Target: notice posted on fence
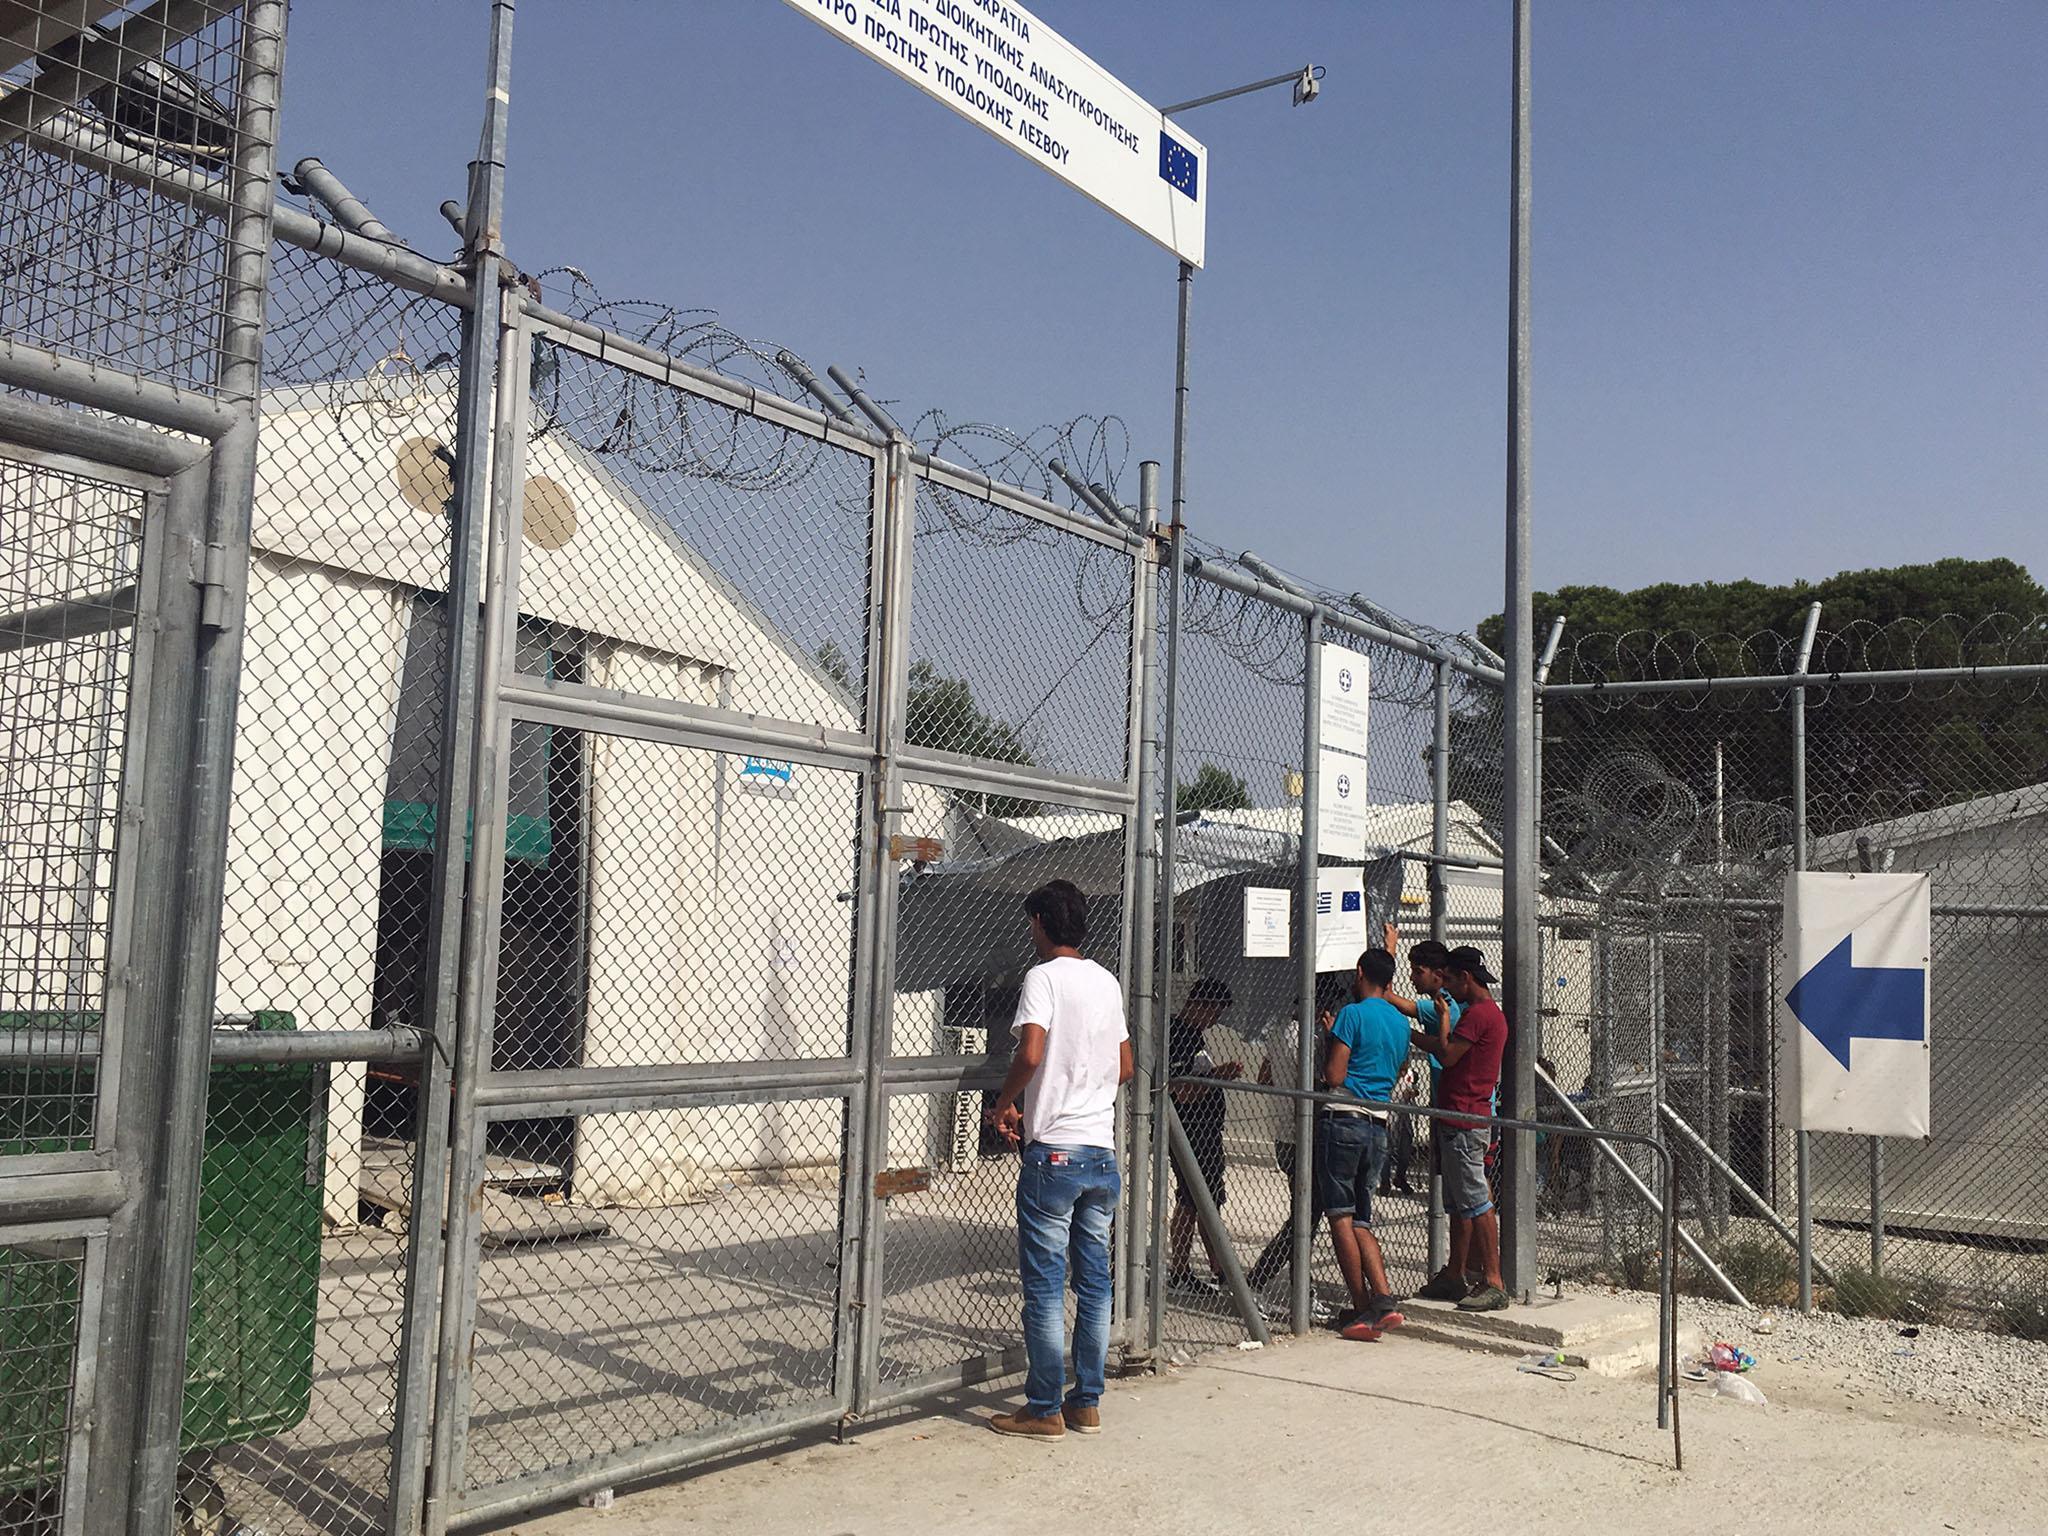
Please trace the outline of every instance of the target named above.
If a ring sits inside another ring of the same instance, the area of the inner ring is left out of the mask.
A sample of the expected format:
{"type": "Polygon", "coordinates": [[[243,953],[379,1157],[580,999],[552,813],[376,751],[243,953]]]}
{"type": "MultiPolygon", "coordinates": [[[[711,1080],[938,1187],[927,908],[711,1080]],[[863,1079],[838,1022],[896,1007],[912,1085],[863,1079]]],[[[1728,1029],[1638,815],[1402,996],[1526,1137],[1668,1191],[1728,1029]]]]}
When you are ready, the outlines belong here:
{"type": "Polygon", "coordinates": [[[1244,958],[1285,958],[1291,950],[1290,920],[1292,892],[1285,888],[1246,887],[1244,891],[1244,958]]]}
{"type": "Polygon", "coordinates": [[[1195,267],[1203,265],[1208,168],[1206,148],[1022,6],[1001,0],[784,0],[787,4],[1050,172],[1195,267]]]}

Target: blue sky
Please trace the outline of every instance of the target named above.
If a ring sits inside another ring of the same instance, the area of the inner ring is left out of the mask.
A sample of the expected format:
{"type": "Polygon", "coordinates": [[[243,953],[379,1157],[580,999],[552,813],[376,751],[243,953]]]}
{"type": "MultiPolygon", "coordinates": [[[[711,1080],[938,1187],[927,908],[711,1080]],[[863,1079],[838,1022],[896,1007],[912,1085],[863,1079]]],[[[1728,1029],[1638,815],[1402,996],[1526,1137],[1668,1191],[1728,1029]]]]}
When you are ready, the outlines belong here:
{"type": "MultiPolygon", "coordinates": [[[[1533,502],[1538,585],[1802,577],[1950,555],[2011,557],[2048,574],[2048,4],[1628,4],[1537,0],[1534,29],[1533,502]]],[[[507,240],[522,267],[575,263],[608,295],[715,309],[732,329],[864,371],[877,396],[1024,430],[1086,413],[1122,416],[1140,458],[1170,456],[1174,261],[1144,238],[776,0],[524,0],[515,33],[507,240]]],[[[1509,50],[1507,4],[1038,0],[1037,13],[1150,100],[1177,100],[1316,60],[1328,68],[1323,99],[1298,111],[1279,90],[1188,114],[1210,152],[1208,266],[1196,283],[1188,522],[1198,533],[1447,628],[1468,625],[1501,605],[1509,50]]],[[[357,0],[292,8],[283,158],[317,152],[390,224],[437,255],[453,241],[434,208],[461,190],[483,96],[484,0],[357,0]]]]}

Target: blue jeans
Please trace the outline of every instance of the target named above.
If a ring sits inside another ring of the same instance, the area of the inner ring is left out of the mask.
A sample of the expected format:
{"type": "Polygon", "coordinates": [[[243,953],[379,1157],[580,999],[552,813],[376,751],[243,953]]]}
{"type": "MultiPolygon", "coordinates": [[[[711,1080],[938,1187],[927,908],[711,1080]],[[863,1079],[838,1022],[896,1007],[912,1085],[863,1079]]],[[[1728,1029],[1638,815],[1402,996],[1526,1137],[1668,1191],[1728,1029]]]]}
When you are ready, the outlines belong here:
{"type": "Polygon", "coordinates": [[[1018,1241],[1027,1360],[1027,1413],[1044,1418],[1059,1412],[1064,1399],[1081,1408],[1098,1406],[1104,1389],[1112,1293],[1109,1240],[1121,1186],[1115,1152],[1105,1148],[1061,1148],[1034,1142],[1023,1151],[1017,1191],[1018,1241]],[[1065,1398],[1064,1292],[1070,1274],[1077,1301],[1073,1346],[1075,1391],[1065,1398]]]}

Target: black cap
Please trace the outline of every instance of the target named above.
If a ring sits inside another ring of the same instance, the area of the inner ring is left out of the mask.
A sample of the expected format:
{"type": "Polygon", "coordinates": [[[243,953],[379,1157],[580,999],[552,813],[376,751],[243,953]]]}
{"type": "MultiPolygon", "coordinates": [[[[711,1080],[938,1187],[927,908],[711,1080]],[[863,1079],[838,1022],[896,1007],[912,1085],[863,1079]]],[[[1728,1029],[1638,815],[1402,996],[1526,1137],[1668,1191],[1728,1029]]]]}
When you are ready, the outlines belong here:
{"type": "Polygon", "coordinates": [[[1497,984],[1498,979],[1487,967],[1482,952],[1476,947],[1467,945],[1454,948],[1449,953],[1448,968],[1470,976],[1481,983],[1488,985],[1497,984]]]}

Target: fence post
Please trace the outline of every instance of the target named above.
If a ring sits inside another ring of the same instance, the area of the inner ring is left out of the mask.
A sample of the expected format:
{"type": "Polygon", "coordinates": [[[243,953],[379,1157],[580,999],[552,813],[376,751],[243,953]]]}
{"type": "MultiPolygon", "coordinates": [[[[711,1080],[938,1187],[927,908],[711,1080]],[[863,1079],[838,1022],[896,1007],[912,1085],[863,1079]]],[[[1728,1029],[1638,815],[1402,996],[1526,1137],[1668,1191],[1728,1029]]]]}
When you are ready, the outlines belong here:
{"type": "Polygon", "coordinates": [[[1170,835],[1170,819],[1159,816],[1156,752],[1158,743],[1157,649],[1153,607],[1158,570],[1159,463],[1147,459],[1139,465],[1139,516],[1146,542],[1136,556],[1133,595],[1131,726],[1135,754],[1135,801],[1128,838],[1134,853],[1127,861],[1126,893],[1130,944],[1125,961],[1131,996],[1131,1028],[1137,1088],[1130,1096],[1128,1151],[1123,1210],[1118,1226],[1121,1261],[1115,1286],[1119,1329],[1127,1350],[1136,1349],[1139,1287],[1144,1242],[1136,1228],[1150,1231],[1152,1099],[1147,1089],[1156,1070],[1152,1026],[1157,1004],[1153,964],[1157,882],[1161,870],[1160,835],[1170,835]]]}
{"type": "Polygon", "coordinates": [[[1869,1140],[1870,1211],[1870,1268],[1874,1277],[1883,1275],[1885,1242],[1884,1175],[1884,1153],[1883,1138],[1873,1135],[1869,1140]]]}
{"type": "MultiPolygon", "coordinates": [[[[489,1023],[479,1011],[464,1017],[463,1001],[472,941],[481,944],[481,892],[470,891],[470,870],[483,871],[493,850],[487,800],[494,777],[490,737],[496,712],[494,668],[486,667],[486,610],[493,621],[505,595],[491,591],[490,548],[493,448],[503,361],[502,214],[509,103],[512,7],[500,0],[493,5],[487,57],[487,97],[477,161],[472,165],[466,235],[474,307],[465,315],[455,424],[456,494],[451,530],[441,757],[422,1023],[429,1040],[419,1088],[413,1216],[409,1225],[405,1316],[402,1323],[390,1504],[392,1536],[445,1526],[452,1463],[459,1457],[464,1401],[447,1380],[451,1361],[468,1356],[458,1333],[464,1308],[457,1277],[474,1278],[467,1253],[448,1254],[471,1230],[465,1205],[450,1201],[451,1173],[481,1129],[474,1125],[476,1074],[490,1065],[474,1032],[489,1023]]],[[[500,445],[523,464],[524,443],[500,445]]]]}
{"type": "MultiPolygon", "coordinates": [[[[1434,668],[1434,732],[1431,759],[1432,797],[1432,859],[1427,874],[1431,938],[1440,943],[1448,942],[1448,909],[1444,859],[1448,853],[1450,781],[1450,693],[1448,665],[1439,659],[1434,668]]],[[[1431,1120],[1429,1168],[1428,1271],[1433,1277],[1448,1264],[1448,1219],[1445,1204],[1436,1123],[1431,1120]]]]}
{"type": "Polygon", "coordinates": [[[1180,263],[1177,292],[1176,369],[1169,551],[1172,570],[1169,584],[1165,682],[1161,710],[1164,723],[1160,763],[1160,796],[1162,807],[1162,853],[1158,894],[1158,982],[1155,998],[1153,1145],[1148,1348],[1159,1349],[1164,1329],[1168,1202],[1166,1196],[1167,1136],[1162,1133],[1170,1107],[1168,1095],[1167,1034],[1174,1005],[1173,986],[1175,940],[1174,871],[1177,837],[1178,784],[1177,771],[1179,656],[1185,573],[1184,531],[1185,465],[1189,394],[1188,344],[1193,267],[1180,263]]]}
{"type": "MultiPolygon", "coordinates": [[[[1302,779],[1296,932],[1299,936],[1298,985],[1298,1088],[1316,1090],[1318,870],[1321,718],[1320,699],[1320,648],[1323,630],[1320,610],[1312,610],[1304,619],[1302,779]]],[[[1294,1177],[1291,1182],[1292,1261],[1291,1274],[1291,1326],[1297,1335],[1308,1332],[1312,1318],[1311,1254],[1315,1237],[1311,1195],[1314,1158],[1314,1104],[1304,1097],[1294,1104],[1296,1149],[1294,1177]]]]}
{"type": "Polygon", "coordinates": [[[845,1178],[855,1184],[860,1211],[857,1286],[858,1341],[852,1414],[866,1416],[878,1394],[884,1314],[887,1208],[876,1192],[875,1178],[888,1161],[890,1117],[886,1078],[892,1028],[899,880],[888,845],[905,803],[900,759],[907,728],[907,700],[917,485],[908,441],[898,433],[889,443],[886,480],[886,562],[877,575],[879,596],[875,617],[877,666],[869,677],[878,759],[869,790],[874,843],[865,853],[874,882],[871,986],[864,1014],[854,1026],[869,1032],[863,1046],[866,1065],[857,1113],[859,1136],[845,1178]]]}
{"type": "Polygon", "coordinates": [[[216,393],[239,417],[215,443],[206,477],[202,553],[216,555],[224,575],[218,586],[203,581],[193,640],[191,755],[182,826],[173,817],[168,828],[181,834],[169,949],[170,1009],[155,1022],[164,1095],[141,1111],[157,1119],[159,1155],[152,1192],[158,1210],[143,1221],[151,1242],[143,1271],[154,1280],[131,1297],[140,1310],[139,1360],[103,1361],[106,1375],[135,1374],[139,1414],[128,1528],[138,1536],[154,1536],[175,1524],[178,1467],[208,1098],[212,1025],[224,898],[260,411],[261,358],[266,314],[278,116],[286,21],[283,0],[253,0],[243,8],[239,46],[240,95],[231,203],[226,212],[225,304],[216,344],[216,393]]]}
{"type": "MultiPolygon", "coordinates": [[[[1506,767],[1503,815],[1503,1006],[1511,1022],[1503,1066],[1503,1101],[1511,1117],[1527,1120],[1535,1114],[1535,1018],[1540,996],[1536,939],[1537,861],[1533,750],[1536,648],[1533,639],[1529,503],[1530,229],[1531,185],[1529,0],[1516,0],[1514,9],[1510,301],[1505,629],[1506,767]]],[[[1515,1130],[1505,1139],[1499,1230],[1501,1271],[1510,1294],[1526,1295],[1536,1283],[1534,1141],[1530,1132],[1515,1130]]]]}
{"type": "MultiPolygon", "coordinates": [[[[1793,870],[1805,871],[1809,860],[1806,729],[1806,678],[1821,612],[1821,603],[1815,602],[1809,608],[1797,658],[1796,681],[1792,691],[1792,760],[1793,870]]],[[[1798,1301],[1801,1312],[1811,1312],[1813,1302],[1812,1271],[1812,1208],[1810,1134],[1802,1128],[1795,1133],[1798,1252],[1798,1301]]]]}

